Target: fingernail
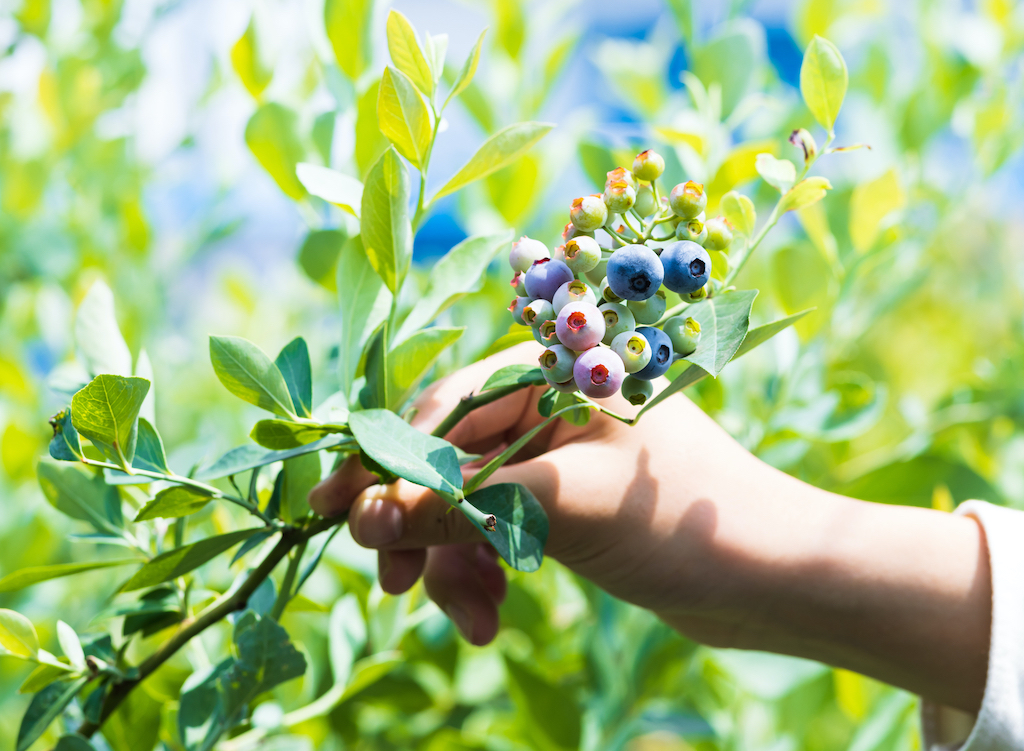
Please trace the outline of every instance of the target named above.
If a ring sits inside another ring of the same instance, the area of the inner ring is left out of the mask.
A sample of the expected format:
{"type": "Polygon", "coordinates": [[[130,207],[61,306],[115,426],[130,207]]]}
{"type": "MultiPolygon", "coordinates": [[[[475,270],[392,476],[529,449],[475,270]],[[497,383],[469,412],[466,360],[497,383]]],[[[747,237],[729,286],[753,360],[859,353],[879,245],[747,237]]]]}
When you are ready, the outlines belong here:
{"type": "Polygon", "coordinates": [[[445,612],[465,639],[473,644],[473,622],[468,612],[457,604],[450,604],[445,607],[445,612]]]}
{"type": "Polygon", "coordinates": [[[379,498],[367,498],[362,501],[362,505],[358,518],[358,542],[367,547],[375,547],[390,544],[396,542],[401,538],[403,531],[403,524],[402,511],[396,503],[379,498]]]}

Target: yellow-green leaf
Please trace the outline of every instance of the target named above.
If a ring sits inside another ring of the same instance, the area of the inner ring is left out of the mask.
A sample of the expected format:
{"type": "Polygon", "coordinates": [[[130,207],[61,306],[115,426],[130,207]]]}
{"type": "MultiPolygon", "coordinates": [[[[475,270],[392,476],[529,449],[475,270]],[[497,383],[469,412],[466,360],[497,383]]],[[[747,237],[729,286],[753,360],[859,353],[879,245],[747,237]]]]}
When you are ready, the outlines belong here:
{"type": "Polygon", "coordinates": [[[421,92],[429,98],[433,93],[434,78],[432,69],[425,57],[415,30],[407,18],[400,12],[393,9],[389,12],[386,24],[388,48],[394,65],[410,79],[421,92]]]}
{"type": "Polygon", "coordinates": [[[822,199],[832,187],[829,181],[825,177],[816,176],[807,178],[796,185],[783,196],[780,203],[780,213],[801,209],[822,199]]]}
{"type": "Polygon", "coordinates": [[[14,572],[0,579],[0,592],[8,592],[18,590],[40,582],[72,575],[98,569],[120,566],[139,562],[138,559],[119,559],[88,562],[29,567],[14,572]]]}
{"type": "Polygon", "coordinates": [[[784,193],[792,187],[796,181],[796,169],[794,164],[786,159],[779,159],[768,153],[762,153],[757,155],[755,162],[755,167],[759,175],[770,185],[776,188],[780,193],[784,193]]]}
{"type": "Polygon", "coordinates": [[[362,183],[358,180],[335,170],[307,163],[298,163],[296,173],[299,180],[310,194],[317,196],[343,209],[358,218],[362,195],[363,187],[362,183]]]}
{"type": "Polygon", "coordinates": [[[305,190],[296,175],[296,166],[306,156],[297,135],[297,117],[293,111],[277,103],[269,103],[260,107],[249,120],[245,130],[245,140],[253,154],[286,195],[296,200],[302,199],[306,194],[305,190]]]}
{"type": "Polygon", "coordinates": [[[32,659],[39,651],[39,643],[37,634],[31,622],[24,616],[17,612],[5,609],[0,609],[0,646],[10,654],[25,659],[32,659]]]}
{"type": "Polygon", "coordinates": [[[750,237],[754,231],[756,220],[756,211],[752,201],[746,196],[735,191],[729,191],[720,200],[719,209],[729,222],[741,233],[750,237]]]}
{"type": "Polygon", "coordinates": [[[265,66],[261,60],[255,24],[255,16],[252,17],[244,33],[231,48],[230,56],[233,68],[250,94],[258,99],[272,79],[273,71],[265,66]]]}
{"type": "Polygon", "coordinates": [[[163,489],[139,512],[134,521],[138,522],[160,518],[179,518],[191,515],[201,510],[212,500],[212,496],[207,492],[191,487],[178,486],[163,489]]]}
{"type": "Polygon", "coordinates": [[[521,122],[506,127],[489,138],[470,159],[438,192],[433,198],[432,202],[492,173],[511,163],[526,152],[554,127],[553,124],[537,122],[521,122]]]}
{"type": "Polygon", "coordinates": [[[356,80],[366,68],[371,52],[369,47],[368,32],[373,6],[373,0],[326,0],[324,7],[324,15],[325,29],[339,66],[351,79],[356,80]]]}
{"type": "Polygon", "coordinates": [[[412,248],[412,232],[408,216],[408,203],[410,191],[409,174],[394,148],[389,148],[372,168],[365,183],[361,207],[361,237],[366,256],[389,290],[395,292],[400,288],[411,262],[412,248]]]}
{"type": "Polygon", "coordinates": [[[429,110],[422,96],[408,76],[389,66],[384,73],[379,86],[377,112],[380,130],[392,143],[399,152],[418,168],[422,167],[429,152],[432,133],[429,110]]]}
{"type": "Polygon", "coordinates": [[[476,72],[478,66],[481,50],[483,40],[486,33],[486,28],[480,35],[473,49],[467,58],[459,72],[445,101],[445,107],[454,98],[463,92],[471,84],[476,72]]]}
{"type": "Polygon", "coordinates": [[[844,59],[834,44],[820,36],[815,35],[805,51],[800,74],[800,89],[806,105],[819,124],[831,133],[846,94],[848,83],[848,72],[844,59]]]}
{"type": "Polygon", "coordinates": [[[905,204],[905,196],[895,170],[891,169],[877,179],[857,186],[851,196],[849,219],[849,232],[854,248],[862,253],[870,249],[877,239],[881,223],[890,213],[899,209],[905,204]]]}
{"type": "Polygon", "coordinates": [[[125,469],[131,465],[135,453],[138,431],[137,420],[141,406],[150,387],[150,382],[143,378],[101,374],[74,395],[72,402],[72,422],[79,434],[88,438],[125,469]]]}

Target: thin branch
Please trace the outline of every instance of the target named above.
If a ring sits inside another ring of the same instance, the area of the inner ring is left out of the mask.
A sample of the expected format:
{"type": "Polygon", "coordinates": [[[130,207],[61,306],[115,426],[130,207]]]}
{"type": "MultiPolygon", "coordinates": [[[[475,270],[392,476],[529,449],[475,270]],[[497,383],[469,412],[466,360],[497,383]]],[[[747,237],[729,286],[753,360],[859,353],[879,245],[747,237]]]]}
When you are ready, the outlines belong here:
{"type": "Polygon", "coordinates": [[[518,383],[493,389],[477,394],[472,394],[462,398],[456,406],[432,433],[433,436],[443,438],[467,415],[473,410],[491,403],[533,384],[527,383],[518,383]]]}

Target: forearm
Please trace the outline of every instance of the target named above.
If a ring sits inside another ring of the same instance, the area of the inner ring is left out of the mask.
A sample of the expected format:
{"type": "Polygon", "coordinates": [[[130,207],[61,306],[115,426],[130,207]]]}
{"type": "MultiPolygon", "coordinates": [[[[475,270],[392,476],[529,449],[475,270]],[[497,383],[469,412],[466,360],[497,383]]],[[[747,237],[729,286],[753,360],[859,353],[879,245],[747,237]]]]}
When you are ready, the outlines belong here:
{"type": "Polygon", "coordinates": [[[826,493],[768,469],[754,479],[761,492],[723,505],[708,565],[717,569],[712,581],[721,583],[717,593],[684,610],[662,616],[684,633],[709,644],[771,651],[815,659],[854,670],[920,694],[935,701],[970,711],[978,710],[985,685],[991,613],[991,582],[983,532],[975,520],[923,509],[865,503],[826,493]]]}

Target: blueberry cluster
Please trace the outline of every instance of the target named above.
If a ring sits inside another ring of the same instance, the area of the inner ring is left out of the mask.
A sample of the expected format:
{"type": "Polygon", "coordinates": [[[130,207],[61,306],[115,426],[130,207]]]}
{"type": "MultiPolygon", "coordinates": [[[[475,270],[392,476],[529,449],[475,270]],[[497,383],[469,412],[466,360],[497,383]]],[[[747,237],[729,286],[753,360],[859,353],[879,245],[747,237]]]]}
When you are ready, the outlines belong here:
{"type": "Polygon", "coordinates": [[[609,397],[619,390],[632,404],[643,405],[653,392],[652,380],[664,374],[676,358],[689,355],[698,347],[700,324],[683,314],[666,318],[667,291],[678,294],[683,303],[695,303],[707,297],[712,268],[711,250],[723,258],[732,240],[731,226],[723,217],[705,219],[707,200],[703,185],[690,181],[676,185],[667,197],[659,197],[655,182],[664,170],[664,159],[650,149],[636,155],[631,171],[621,167],[608,173],[604,193],[581,197],[572,202],[569,221],[562,235],[563,244],[551,251],[541,242],[525,237],[513,244],[509,260],[515,274],[511,282],[517,296],[508,309],[517,323],[532,327],[534,338],[546,347],[539,360],[546,381],[559,392],[579,391],[591,398],[609,397]]]}

